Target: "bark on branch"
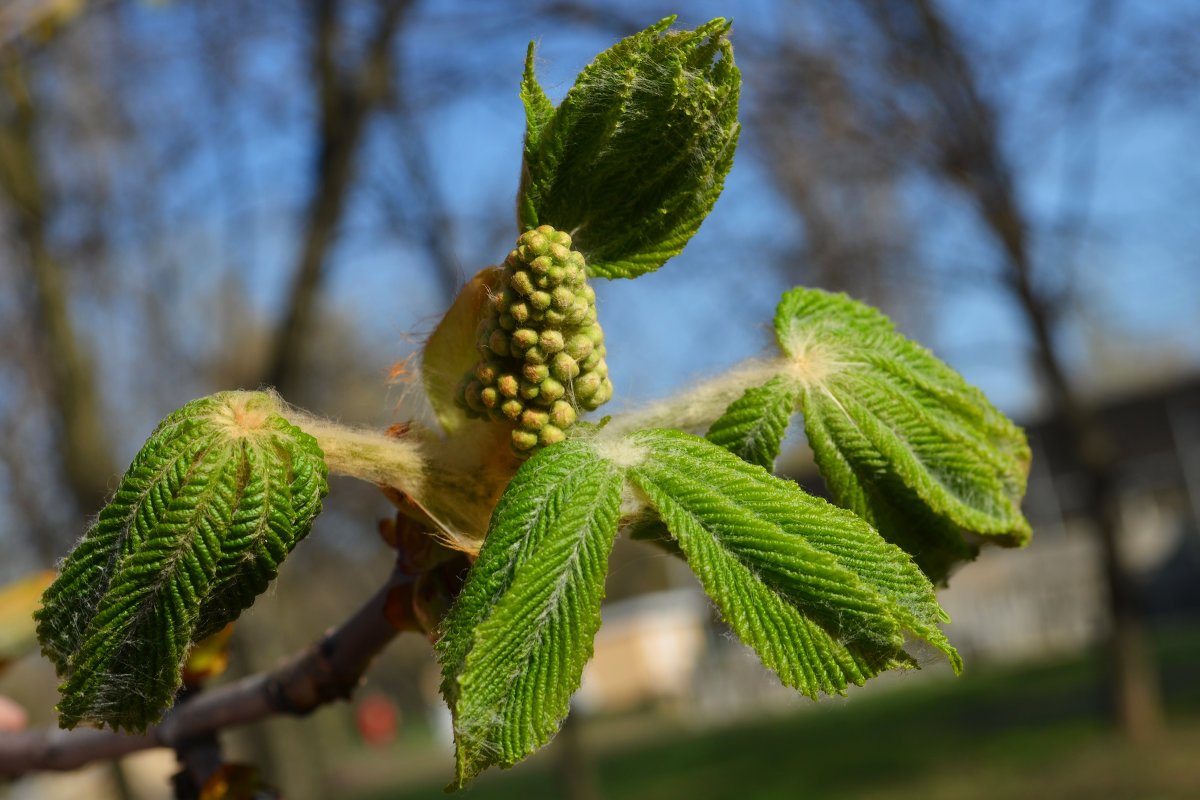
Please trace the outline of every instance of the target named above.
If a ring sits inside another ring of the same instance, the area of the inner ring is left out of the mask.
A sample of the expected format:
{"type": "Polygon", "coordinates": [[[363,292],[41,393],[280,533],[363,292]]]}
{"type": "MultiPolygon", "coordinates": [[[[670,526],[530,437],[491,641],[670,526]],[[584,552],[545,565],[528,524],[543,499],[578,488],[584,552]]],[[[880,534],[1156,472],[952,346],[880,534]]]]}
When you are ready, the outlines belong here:
{"type": "Polygon", "coordinates": [[[95,729],[60,730],[48,729],[0,735],[0,776],[17,777],[31,772],[72,770],[96,761],[120,757],[133,752],[158,747],[180,748],[188,742],[231,727],[251,723],[279,714],[305,715],[331,701],[349,698],[377,654],[400,632],[384,617],[388,591],[399,582],[412,579],[395,572],[387,583],[348,620],[325,635],[321,640],[270,671],[245,678],[233,684],[199,694],[169,711],[163,720],[142,735],[130,735],[95,729]]]}

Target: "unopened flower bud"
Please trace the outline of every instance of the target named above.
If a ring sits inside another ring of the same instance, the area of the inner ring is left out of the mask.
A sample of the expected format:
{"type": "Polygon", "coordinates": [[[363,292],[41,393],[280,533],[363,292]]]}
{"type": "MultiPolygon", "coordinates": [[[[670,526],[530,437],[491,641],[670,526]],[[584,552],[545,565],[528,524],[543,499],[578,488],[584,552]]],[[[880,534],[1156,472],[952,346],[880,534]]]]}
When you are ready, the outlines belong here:
{"type": "Polygon", "coordinates": [[[540,389],[539,384],[522,379],[519,383],[519,395],[526,400],[532,400],[538,396],[540,389]]]}
{"type": "Polygon", "coordinates": [[[516,422],[521,427],[512,434],[512,448],[523,455],[563,440],[581,408],[591,410],[612,396],[602,331],[596,322],[595,293],[586,283],[586,261],[580,252],[571,250],[572,240],[568,233],[544,225],[522,234],[504,262],[501,289],[486,303],[487,316],[477,330],[476,345],[481,357],[467,374],[455,393],[455,402],[466,408],[469,414],[516,422]]]}
{"type": "Polygon", "coordinates": [[[575,301],[575,293],[566,287],[560,286],[551,293],[553,307],[560,311],[570,310],[573,306],[575,301]]]}
{"type": "Polygon", "coordinates": [[[519,452],[524,452],[532,449],[538,445],[538,436],[534,432],[518,429],[512,432],[511,437],[511,443],[513,448],[519,452]]]}
{"type": "Polygon", "coordinates": [[[549,367],[544,364],[531,364],[527,363],[522,370],[522,374],[525,379],[533,383],[540,383],[546,379],[549,375],[549,367]]]}
{"type": "Polygon", "coordinates": [[[550,367],[550,372],[553,377],[564,384],[570,381],[580,374],[580,365],[566,352],[561,352],[555,355],[550,367]]]}
{"type": "Polygon", "coordinates": [[[522,328],[513,332],[511,339],[511,347],[519,351],[523,351],[534,345],[538,342],[539,335],[538,332],[530,328],[522,328]]]}
{"type": "Polygon", "coordinates": [[[557,400],[564,396],[566,390],[563,383],[551,377],[546,377],[540,383],[540,399],[544,402],[549,402],[557,400]]]}
{"type": "Polygon", "coordinates": [[[496,355],[502,357],[506,357],[510,355],[509,336],[503,331],[498,329],[492,332],[487,344],[489,350],[496,355]]]}
{"type": "Polygon", "coordinates": [[[514,421],[518,420],[525,409],[524,403],[520,400],[515,398],[504,401],[500,407],[501,413],[507,418],[514,421]]]}
{"type": "Polygon", "coordinates": [[[522,325],[526,324],[529,320],[532,312],[527,302],[522,301],[514,303],[510,307],[508,312],[511,317],[517,324],[522,325]]]}
{"type": "Polygon", "coordinates": [[[481,391],[483,387],[479,381],[471,381],[467,387],[464,396],[469,409],[476,412],[483,412],[484,408],[481,399],[481,391]]]}
{"type": "Polygon", "coordinates": [[[570,248],[572,243],[571,236],[565,231],[551,228],[551,232],[546,235],[557,244],[565,248],[570,248]]]}
{"type": "Polygon", "coordinates": [[[558,427],[552,424],[546,424],[540,430],[538,435],[539,443],[543,446],[549,446],[564,441],[566,437],[564,431],[558,427]]]}
{"type": "Polygon", "coordinates": [[[481,361],[476,364],[474,372],[476,378],[481,384],[485,386],[493,384],[500,373],[500,367],[498,363],[494,361],[481,361]]]}
{"type": "Polygon", "coordinates": [[[525,362],[529,364],[544,364],[547,359],[547,355],[538,345],[534,345],[526,350],[523,355],[525,362]]]}
{"type": "Polygon", "coordinates": [[[594,352],[594,344],[591,338],[581,333],[577,333],[571,337],[566,341],[564,351],[574,359],[578,361],[585,359],[594,352]]]}
{"type": "Polygon", "coordinates": [[[560,428],[564,429],[572,425],[576,419],[576,414],[575,410],[569,402],[559,400],[554,402],[550,410],[549,415],[550,422],[560,428]]]}
{"type": "Polygon", "coordinates": [[[549,422],[549,415],[546,411],[531,409],[526,409],[521,416],[520,421],[521,426],[527,430],[537,431],[549,422]]]}
{"type": "MultiPolygon", "coordinates": [[[[527,232],[521,236],[519,240],[523,243],[534,256],[547,255],[552,243],[542,232],[536,230],[527,232]]],[[[529,261],[529,258],[524,258],[525,261],[529,261]]]]}
{"type": "Polygon", "coordinates": [[[509,284],[511,288],[521,295],[526,296],[530,295],[534,290],[533,281],[530,273],[524,270],[521,270],[513,273],[509,280],[509,284]]]}
{"type": "Polygon", "coordinates": [[[549,355],[556,353],[564,349],[564,338],[562,332],[558,330],[551,329],[542,331],[540,335],[538,343],[542,351],[549,355]]]}
{"type": "Polygon", "coordinates": [[[552,306],[552,298],[549,292],[538,290],[532,293],[529,297],[528,302],[531,308],[540,311],[544,311],[552,306]]]}
{"type": "Polygon", "coordinates": [[[468,378],[464,377],[457,385],[454,394],[455,404],[462,408],[469,408],[465,398],[465,394],[470,381],[468,378]]]}
{"type": "Polygon", "coordinates": [[[499,294],[495,296],[493,303],[494,308],[497,313],[503,313],[509,310],[513,303],[518,301],[519,297],[510,287],[505,286],[499,294]]]}
{"type": "Polygon", "coordinates": [[[572,307],[563,314],[564,325],[573,326],[577,326],[585,321],[588,309],[588,304],[581,299],[577,297],[572,307]]]}
{"type": "Polygon", "coordinates": [[[529,262],[529,268],[532,273],[537,276],[545,276],[554,263],[550,257],[546,256],[540,256],[529,262]]]}
{"type": "Polygon", "coordinates": [[[581,375],[573,381],[573,388],[575,396],[582,401],[590,398],[595,395],[602,383],[602,379],[593,372],[588,372],[581,375]]]}
{"type": "Polygon", "coordinates": [[[498,377],[496,385],[501,395],[508,398],[515,398],[519,392],[519,381],[517,377],[511,373],[507,373],[498,377]]]}

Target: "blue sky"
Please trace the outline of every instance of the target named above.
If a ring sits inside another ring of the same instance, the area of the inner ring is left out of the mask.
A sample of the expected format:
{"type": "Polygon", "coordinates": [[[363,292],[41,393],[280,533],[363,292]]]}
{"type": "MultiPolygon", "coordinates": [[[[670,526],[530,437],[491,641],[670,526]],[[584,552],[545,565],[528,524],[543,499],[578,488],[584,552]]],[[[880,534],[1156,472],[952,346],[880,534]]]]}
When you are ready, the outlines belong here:
{"type": "MultiPolygon", "coordinates": [[[[1199,354],[1193,319],[1200,291],[1194,248],[1199,234],[1185,204],[1200,185],[1196,162],[1187,156],[1197,122],[1185,108],[1134,114],[1110,96],[1097,114],[1095,182],[1086,240],[1080,245],[1074,276],[1091,328],[1071,326],[1062,340],[1073,365],[1081,369],[1090,349],[1083,331],[1107,333],[1117,346],[1152,361],[1172,350],[1195,365],[1199,354]]],[[[690,248],[657,273],[631,281],[598,282],[599,304],[611,345],[610,361],[620,397],[633,401],[659,395],[701,374],[761,353],[769,344],[768,326],[783,280],[745,242],[766,242],[782,251],[800,239],[801,226],[768,188],[760,163],[743,147],[721,200],[690,248]]],[[[515,24],[489,39],[486,60],[468,62],[483,84],[507,73],[510,91],[446,101],[427,120],[430,152],[444,194],[461,220],[483,219],[510,212],[519,162],[523,115],[515,89],[526,40],[539,41],[539,77],[553,98],[562,95],[592,55],[612,41],[611,35],[536,22],[532,27],[515,24]]],[[[929,260],[941,271],[961,270],[970,277],[947,282],[932,295],[934,305],[914,332],[1011,413],[1028,413],[1035,399],[1023,320],[994,275],[995,250],[968,211],[950,208],[920,240],[929,260]]],[[[1063,199],[1062,175],[1073,146],[1072,132],[1053,129],[1052,111],[1029,101],[1071,70],[1078,19],[1069,12],[1044,9],[1040,49],[1032,49],[1019,79],[991,83],[1023,196],[1037,222],[1055,213],[1063,199]],[[1048,130],[1050,135],[1031,145],[1028,140],[1048,130]]],[[[395,263],[396,253],[340,266],[332,286],[337,301],[356,308],[377,300],[396,277],[383,263],[395,263]]],[[[1037,17],[1036,3],[1016,4],[1017,10],[976,14],[960,3],[949,4],[966,26],[967,40],[1019,41],[1021,28],[1037,17]]],[[[735,3],[735,49],[756,47],[756,32],[775,23],[774,3],[735,3]]],[[[386,314],[363,317],[385,320],[390,330],[421,328],[437,287],[416,283],[410,310],[392,306],[386,314]]],[[[465,272],[499,259],[505,250],[493,237],[459,229],[457,247],[465,272]]],[[[420,39],[419,28],[409,58],[417,61],[469,45],[465,42],[420,39]]],[[[690,26],[728,8],[730,4],[691,3],[682,23],[690,26]]],[[[452,17],[454,8],[440,5],[438,17],[452,17]]],[[[1038,268],[1056,271],[1061,265],[1047,262],[1038,268]]],[[[645,12],[647,24],[658,15],[645,12]]]]}
{"type": "MultiPolygon", "coordinates": [[[[1083,369],[1097,330],[1128,352],[1133,365],[1171,356],[1195,365],[1200,356],[1193,318],[1200,296],[1195,205],[1200,168],[1190,154],[1198,116],[1187,108],[1131,106],[1128,92],[1108,92],[1095,119],[1095,190],[1090,197],[1089,226],[1072,275],[1085,311],[1062,339],[1073,366],[1083,369]]],[[[583,65],[615,39],[612,32],[548,20],[534,12],[488,16],[479,5],[460,1],[421,5],[399,48],[408,92],[421,104],[430,97],[429,73],[452,73],[457,81],[420,118],[435,179],[455,222],[453,248],[465,277],[503,257],[516,233],[513,211],[525,117],[516,91],[527,41],[538,41],[538,76],[552,98],[562,97],[583,65]]],[[[164,285],[164,304],[213,290],[208,264],[230,263],[255,308],[267,316],[279,314],[293,261],[311,167],[312,107],[307,86],[282,96],[277,89],[308,68],[301,38],[271,38],[267,30],[261,46],[246,48],[240,66],[253,92],[229,95],[230,117],[206,139],[209,153],[183,174],[181,190],[166,209],[174,261],[143,252],[122,267],[131,278],[164,285]],[[250,192],[230,197],[219,165],[231,159],[250,192]]],[[[597,281],[598,303],[607,334],[618,403],[648,399],[770,348],[769,323],[785,282],[774,262],[802,241],[802,225],[774,192],[747,134],[720,201],[688,249],[657,273],[631,281],[597,281]]],[[[922,308],[896,309],[901,326],[952,364],[1011,414],[1028,414],[1036,397],[1022,318],[998,281],[995,248],[967,208],[917,181],[910,190],[918,251],[930,268],[922,308]]],[[[1074,66],[1080,18],[1070,9],[1025,1],[985,7],[963,1],[945,4],[977,56],[985,87],[1000,113],[1004,144],[1016,167],[1021,194],[1039,225],[1056,212],[1064,195],[1062,175],[1078,142],[1077,132],[1056,126],[1056,110],[1039,102],[1074,66]],[[1013,45],[1029,45],[1013,60],[1013,45]]],[[[329,271],[328,301],[354,321],[381,372],[412,349],[403,334],[429,331],[446,301],[424,255],[386,223],[373,188],[356,193],[329,271]]],[[[734,17],[733,41],[744,71],[771,48],[762,38],[785,30],[779,2],[702,2],[689,3],[678,24],[692,26],[720,14],[734,17]]],[[[185,67],[144,76],[139,114],[148,120],[212,86],[185,67]]],[[[167,52],[189,17],[169,6],[133,13],[146,38],[167,52]]],[[[115,374],[139,381],[137,320],[129,320],[109,351],[115,374]]],[[[360,169],[374,185],[388,181],[389,128],[377,127],[360,169]]],[[[181,308],[167,311],[207,342],[212,321],[181,308]]],[[[662,15],[647,3],[625,3],[626,14],[649,24],[662,15]]],[[[1058,272],[1049,238],[1038,241],[1039,269],[1058,272]]],[[[184,402],[202,386],[169,386],[161,402],[184,402]]],[[[380,387],[379,420],[390,416],[394,397],[380,387]]],[[[1149,16],[1161,12],[1122,2],[1122,14],[1149,16]]],[[[748,97],[756,76],[746,73],[748,97]]],[[[193,36],[181,40],[199,52],[193,36]]]]}

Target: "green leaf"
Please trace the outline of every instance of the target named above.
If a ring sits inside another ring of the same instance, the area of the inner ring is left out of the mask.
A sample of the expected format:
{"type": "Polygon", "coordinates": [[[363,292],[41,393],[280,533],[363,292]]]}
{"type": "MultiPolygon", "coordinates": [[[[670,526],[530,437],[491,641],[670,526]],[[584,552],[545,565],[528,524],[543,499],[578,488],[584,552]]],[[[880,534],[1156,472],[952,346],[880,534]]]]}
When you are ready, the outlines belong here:
{"type": "Polygon", "coordinates": [[[525,140],[525,152],[538,152],[541,144],[542,129],[553,119],[555,110],[553,105],[537,82],[534,69],[535,43],[531,41],[528,47],[521,87],[521,97],[525,108],[527,124],[525,140]]]}
{"type": "Polygon", "coordinates": [[[234,620],[272,580],[282,559],[309,530],[327,490],[325,463],[317,442],[281,417],[275,399],[266,393],[226,392],[190,403],[163,421],[136,457],[113,498],[64,563],[58,579],[46,590],[38,618],[38,637],[65,682],[61,685],[60,724],[68,728],[85,721],[138,731],[160,718],[180,684],[180,668],[192,643],[234,620]]]}
{"type": "Polygon", "coordinates": [[[1026,544],[1032,532],[1020,509],[1029,462],[1029,450],[1022,432],[991,405],[982,393],[926,350],[901,336],[881,313],[844,295],[800,288],[785,294],[776,314],[776,330],[781,345],[802,385],[801,404],[808,438],[835,501],[874,523],[885,537],[906,547],[936,581],[944,579],[950,562],[974,554],[957,529],[978,534],[1006,547],[1026,544]]]}
{"type": "Polygon", "coordinates": [[[442,691],[453,713],[459,787],[489,765],[511,766],[549,740],[568,712],[569,697],[578,686],[600,622],[599,610],[608,556],[617,529],[622,483],[622,471],[583,442],[569,441],[545,449],[520,468],[493,514],[491,527],[460,596],[446,619],[438,649],[443,671],[442,691]]]}
{"type": "Polygon", "coordinates": [[[731,404],[723,415],[710,426],[705,438],[729,451],[740,458],[771,471],[780,451],[780,447],[789,419],[794,412],[800,389],[795,379],[780,374],[762,386],[747,389],[743,397],[731,404]]]}
{"type": "Polygon", "coordinates": [[[629,468],[628,477],[646,494],[678,542],[705,589],[737,633],[785,683],[810,696],[843,692],[850,683],[858,684],[886,669],[916,665],[903,648],[905,630],[925,639],[949,656],[957,672],[962,663],[936,624],[944,619],[930,584],[901,549],[887,543],[859,517],[803,492],[796,484],[775,477],[706,440],[675,430],[640,431],[629,438],[629,445],[642,453],[642,460],[629,468]]]}
{"type": "MultiPolygon", "coordinates": [[[[738,457],[772,472],[789,419],[794,412],[800,389],[795,380],[780,374],[763,386],[747,389],[744,395],[729,406],[725,413],[711,424],[705,438],[729,451],[738,457]]],[[[632,522],[628,528],[630,539],[651,543],[675,555],[683,555],[662,521],[656,514],[650,513],[632,522]]]]}
{"type": "Polygon", "coordinates": [[[732,162],[740,127],[736,121],[740,79],[726,35],[731,23],[718,18],[693,31],[667,32],[673,16],[612,46],[585,68],[558,107],[553,108],[534,77],[532,44],[527,57],[522,92],[527,118],[524,165],[517,206],[522,231],[544,224],[569,232],[576,248],[585,254],[591,276],[632,277],[654,270],[681,251],[715,203],[732,162]]]}
{"type": "MultiPolygon", "coordinates": [[[[838,505],[853,511],[872,524],[886,540],[908,552],[919,567],[935,583],[944,584],[954,567],[963,562],[974,560],[979,551],[979,546],[964,539],[961,528],[950,519],[935,512],[895,474],[885,470],[878,470],[871,481],[859,482],[858,473],[837,448],[825,447],[818,461],[830,495],[838,505]]],[[[807,434],[812,441],[825,442],[834,440],[826,428],[827,417],[812,414],[805,417],[807,434]]]]}

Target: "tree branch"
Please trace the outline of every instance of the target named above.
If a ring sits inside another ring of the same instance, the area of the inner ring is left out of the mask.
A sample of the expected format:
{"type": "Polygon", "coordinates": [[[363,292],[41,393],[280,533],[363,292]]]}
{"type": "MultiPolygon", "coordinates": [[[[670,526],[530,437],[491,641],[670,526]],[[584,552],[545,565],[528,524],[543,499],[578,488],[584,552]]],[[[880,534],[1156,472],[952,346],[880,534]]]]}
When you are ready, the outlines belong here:
{"type": "Polygon", "coordinates": [[[20,56],[12,50],[0,65],[0,110],[9,110],[0,121],[0,201],[13,208],[18,242],[27,253],[27,275],[34,292],[34,316],[41,330],[45,367],[51,379],[50,401],[61,422],[60,472],[82,509],[93,507],[107,498],[109,481],[117,470],[113,462],[93,363],[72,321],[67,274],[52,252],[46,203],[46,181],[37,141],[39,122],[33,89],[20,56]]]}
{"type": "Polygon", "coordinates": [[[175,748],[223,729],[254,722],[279,714],[305,715],[333,700],[348,699],[376,656],[399,632],[385,617],[386,596],[393,586],[412,579],[396,570],[382,588],[348,620],[324,636],[321,640],[273,669],[204,693],[170,710],[162,721],[139,736],[94,729],[67,731],[48,729],[0,735],[0,776],[17,777],[34,771],[71,770],[96,761],[115,758],[137,751],[159,747],[175,748]]]}
{"type": "Polygon", "coordinates": [[[296,396],[302,353],[317,303],[318,294],[326,272],[328,255],[345,212],[355,175],[355,166],[368,120],[386,98],[393,68],[392,41],[412,0],[379,2],[380,14],[376,30],[357,70],[345,75],[334,57],[338,27],[337,16],[338,2],[322,0],[316,4],[314,58],[320,118],[316,184],[310,205],[305,232],[285,311],[266,369],[266,382],[288,396],[296,396]]]}

